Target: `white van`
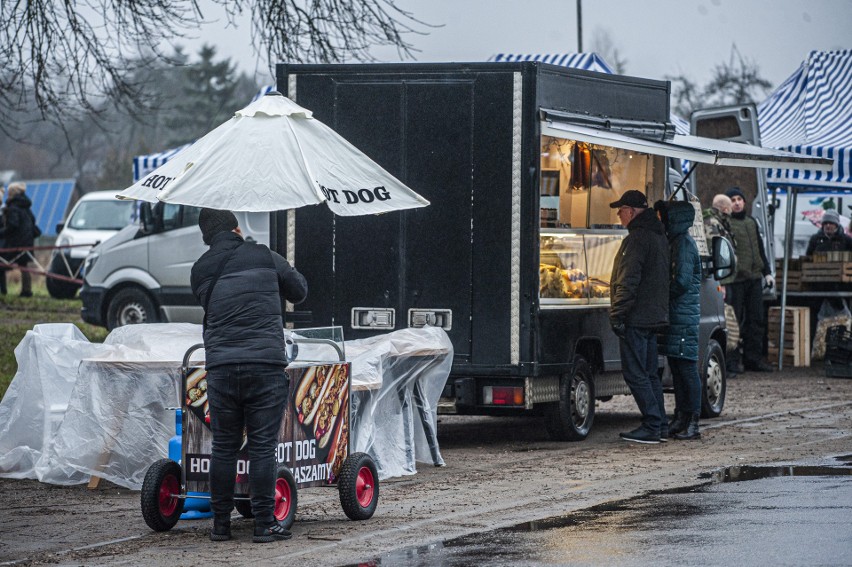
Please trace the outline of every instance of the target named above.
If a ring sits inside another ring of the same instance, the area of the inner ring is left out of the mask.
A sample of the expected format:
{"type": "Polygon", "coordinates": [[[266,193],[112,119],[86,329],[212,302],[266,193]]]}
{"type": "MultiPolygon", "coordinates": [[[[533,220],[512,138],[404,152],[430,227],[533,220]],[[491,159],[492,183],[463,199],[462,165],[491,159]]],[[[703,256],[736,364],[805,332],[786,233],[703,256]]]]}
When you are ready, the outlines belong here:
{"type": "MultiPolygon", "coordinates": [[[[179,322],[202,323],[203,309],[197,302],[190,289],[190,274],[192,265],[208,248],[203,242],[198,224],[199,208],[180,205],[159,203],[155,205],[141,203],[139,222],[125,228],[113,237],[94,248],[87,257],[83,269],[84,282],[80,294],[83,303],[81,313],[84,321],[111,329],[128,324],[163,322],[179,322]]],[[[269,244],[269,213],[235,213],[244,235],[264,244],[269,244]]]]}
{"type": "MultiPolygon", "coordinates": [[[[65,221],[57,224],[56,229],[58,236],[56,242],[57,249],[53,253],[47,273],[78,280],[81,265],[93,246],[110,238],[123,228],[132,223],[135,216],[136,203],[129,201],[121,201],[115,198],[117,191],[97,191],[84,194],[76,203],[65,221]]],[[[65,279],[48,277],[46,281],[47,290],[52,297],[59,299],[69,299],[74,297],[81,285],[65,279]]]]}

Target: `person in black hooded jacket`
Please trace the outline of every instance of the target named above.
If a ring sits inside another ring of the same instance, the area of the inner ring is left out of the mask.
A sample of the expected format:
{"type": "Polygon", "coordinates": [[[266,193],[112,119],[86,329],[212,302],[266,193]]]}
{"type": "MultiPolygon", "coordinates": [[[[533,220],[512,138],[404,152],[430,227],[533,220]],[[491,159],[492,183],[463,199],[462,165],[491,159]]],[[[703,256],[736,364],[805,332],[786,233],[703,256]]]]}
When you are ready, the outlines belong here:
{"type": "Polygon", "coordinates": [[[700,439],[699,421],[701,409],[701,382],[698,371],[699,350],[700,294],[702,279],[702,269],[700,255],[696,244],[689,232],[695,218],[695,209],[691,203],[684,201],[656,202],[654,209],[659,212],[668,237],[671,257],[671,274],[669,296],[669,325],[658,339],[660,353],[667,357],[672,376],[676,403],[674,417],[669,424],[669,435],[676,439],[700,439]]]}
{"type": "MultiPolygon", "coordinates": [[[[25,193],[26,187],[23,183],[11,183],[8,188],[8,194],[4,216],[5,226],[0,227],[0,238],[5,238],[5,248],[29,248],[29,251],[6,252],[4,257],[20,267],[25,268],[29,265],[34,241],[40,234],[33,214],[31,209],[32,203],[25,193]]],[[[32,297],[32,282],[31,273],[25,269],[21,269],[21,297],[32,297]]]]}
{"type": "Polygon", "coordinates": [[[237,455],[242,443],[245,426],[251,465],[249,475],[252,511],[255,521],[253,541],[259,543],[288,539],[291,534],[275,520],[273,513],[276,469],[275,450],[278,433],[289,389],[282,308],[282,299],[295,303],[303,301],[308,293],[305,278],[282,257],[263,245],[243,239],[234,213],[203,208],[198,218],[203,240],[210,247],[191,268],[191,290],[205,310],[203,335],[206,354],[207,391],[213,437],[210,472],[211,499],[214,521],[210,537],[213,542],[231,539],[230,516],[234,506],[233,497],[237,455]]]}
{"type": "Polygon", "coordinates": [[[658,371],[656,332],[668,324],[669,268],[669,249],[663,227],[654,210],[649,208],[644,194],[636,190],[629,190],[617,201],[610,204],[610,208],[617,208],[619,219],[629,230],[616,255],[610,282],[611,301],[610,320],[613,331],[619,338],[622,373],[642,415],[641,427],[619,435],[625,440],[642,443],[657,443],[668,437],[666,414],[664,408],[662,386],[658,371]]]}

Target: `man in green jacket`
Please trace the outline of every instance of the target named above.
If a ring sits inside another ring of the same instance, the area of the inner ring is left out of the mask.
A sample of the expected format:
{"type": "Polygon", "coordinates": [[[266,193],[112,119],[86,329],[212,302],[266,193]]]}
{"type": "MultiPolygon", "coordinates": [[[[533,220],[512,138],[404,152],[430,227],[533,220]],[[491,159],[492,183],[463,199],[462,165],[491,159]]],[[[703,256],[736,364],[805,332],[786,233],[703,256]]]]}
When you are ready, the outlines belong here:
{"type": "Polygon", "coordinates": [[[733,306],[740,328],[740,333],[743,339],[741,348],[728,354],[728,369],[736,372],[749,371],[771,372],[774,368],[763,360],[763,344],[766,337],[766,326],[764,320],[763,288],[774,286],[774,280],[765,252],[757,221],[745,211],[745,195],[739,187],[732,187],[725,193],[732,200],[732,212],[730,220],[730,229],[734,239],[737,262],[737,271],[731,283],[726,282],[726,302],[733,306]]]}

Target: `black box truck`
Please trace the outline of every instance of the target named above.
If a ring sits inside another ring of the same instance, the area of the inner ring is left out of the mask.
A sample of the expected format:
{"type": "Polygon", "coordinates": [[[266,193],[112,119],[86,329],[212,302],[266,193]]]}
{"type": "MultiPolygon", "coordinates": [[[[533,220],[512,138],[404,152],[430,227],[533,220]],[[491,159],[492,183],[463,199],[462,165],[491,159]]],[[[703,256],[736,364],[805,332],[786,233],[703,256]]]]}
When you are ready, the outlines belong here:
{"type": "MultiPolygon", "coordinates": [[[[277,87],[431,202],[429,207],[372,217],[334,217],[325,206],[274,213],[271,223],[273,246],[292,261],[311,283],[311,296],[291,315],[297,326],[342,325],[348,340],[401,328],[431,325],[442,327],[452,339],[455,361],[438,411],[471,414],[541,413],[553,439],[585,439],[593,422],[596,401],[629,392],[621,376],[618,343],[608,324],[609,280],[614,256],[626,231],[608,205],[629,188],[644,191],[650,203],[672,196],[671,160],[700,151],[672,144],[669,82],[609,75],[532,63],[312,65],[278,64],[277,87]]],[[[700,333],[705,417],[720,415],[725,399],[725,330],[722,292],[712,273],[730,263],[731,247],[723,240],[709,244],[717,253],[715,266],[698,221],[695,234],[707,258],[700,333]]]]}

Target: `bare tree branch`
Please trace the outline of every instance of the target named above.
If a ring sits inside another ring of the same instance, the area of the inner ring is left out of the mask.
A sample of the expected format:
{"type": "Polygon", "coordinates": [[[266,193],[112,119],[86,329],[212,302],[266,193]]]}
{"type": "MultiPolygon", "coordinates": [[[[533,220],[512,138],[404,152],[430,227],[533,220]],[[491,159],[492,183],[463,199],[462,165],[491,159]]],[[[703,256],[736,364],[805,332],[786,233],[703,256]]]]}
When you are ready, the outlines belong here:
{"type": "Polygon", "coordinates": [[[734,44],[729,60],[714,67],[712,77],[706,85],[700,87],[683,75],[665,78],[672,81],[672,93],[675,111],[686,118],[695,110],[706,108],[757,102],[772,89],[772,83],[761,76],[758,65],[742,56],[734,44]]]}
{"type": "MultiPolygon", "coordinates": [[[[133,78],[151,62],[169,60],[160,46],[174,46],[176,40],[186,37],[206,23],[197,0],[0,0],[0,131],[13,137],[22,125],[16,120],[20,112],[36,106],[42,118],[60,124],[81,113],[96,114],[109,104],[132,113],[149,110],[150,102],[133,78]]],[[[225,8],[231,22],[245,11],[251,15],[251,35],[256,49],[265,50],[271,64],[278,61],[309,62],[370,61],[370,46],[396,46],[401,58],[411,57],[414,49],[405,37],[428,25],[415,19],[411,13],[397,8],[392,0],[211,0],[225,8]]]]}

